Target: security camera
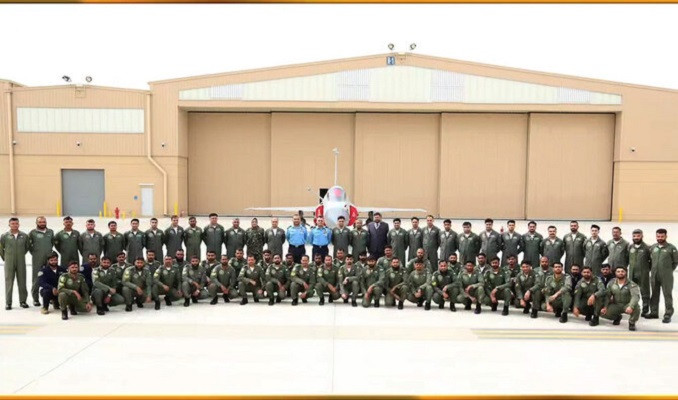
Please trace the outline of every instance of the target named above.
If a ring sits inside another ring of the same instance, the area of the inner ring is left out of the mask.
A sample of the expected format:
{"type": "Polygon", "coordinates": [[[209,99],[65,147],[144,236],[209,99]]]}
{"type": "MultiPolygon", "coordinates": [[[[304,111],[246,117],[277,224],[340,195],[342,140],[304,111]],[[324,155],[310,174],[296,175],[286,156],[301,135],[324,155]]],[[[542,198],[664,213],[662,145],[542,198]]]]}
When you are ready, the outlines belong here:
{"type": "Polygon", "coordinates": [[[161,145],[162,148],[165,148],[166,147],[166,143],[164,142],[162,142],[161,145]]]}
{"type": "Polygon", "coordinates": [[[80,147],[81,146],[81,142],[80,141],[76,141],[76,146],[80,147]]]}
{"type": "Polygon", "coordinates": [[[90,76],[86,76],[86,78],[85,79],[87,83],[91,83],[92,81],[92,77],[90,76]]]}
{"type": "Polygon", "coordinates": [[[69,76],[65,75],[61,77],[63,78],[62,79],[66,82],[71,82],[71,78],[69,76]]]}
{"type": "Polygon", "coordinates": [[[388,45],[388,49],[391,50],[395,49],[394,48],[394,44],[393,43],[389,43],[388,45]]]}
{"type": "Polygon", "coordinates": [[[415,49],[417,45],[415,43],[411,43],[413,44],[410,44],[409,48],[411,49],[409,50],[413,50],[415,49]]]}

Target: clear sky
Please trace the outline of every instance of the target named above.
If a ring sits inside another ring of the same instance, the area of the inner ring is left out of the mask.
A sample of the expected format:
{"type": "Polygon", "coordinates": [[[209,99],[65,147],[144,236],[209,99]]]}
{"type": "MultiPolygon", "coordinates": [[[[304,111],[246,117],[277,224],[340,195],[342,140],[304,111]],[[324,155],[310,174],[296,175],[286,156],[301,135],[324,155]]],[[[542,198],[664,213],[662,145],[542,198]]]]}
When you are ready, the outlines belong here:
{"type": "Polygon", "coordinates": [[[307,5],[81,5],[0,5],[0,77],[31,86],[62,84],[61,75],[70,75],[74,83],[84,83],[85,75],[93,76],[92,84],[145,89],[149,81],[188,76],[383,53],[388,51],[387,43],[394,42],[397,51],[406,51],[411,43],[417,43],[415,53],[549,72],[678,89],[678,5],[307,5]]]}

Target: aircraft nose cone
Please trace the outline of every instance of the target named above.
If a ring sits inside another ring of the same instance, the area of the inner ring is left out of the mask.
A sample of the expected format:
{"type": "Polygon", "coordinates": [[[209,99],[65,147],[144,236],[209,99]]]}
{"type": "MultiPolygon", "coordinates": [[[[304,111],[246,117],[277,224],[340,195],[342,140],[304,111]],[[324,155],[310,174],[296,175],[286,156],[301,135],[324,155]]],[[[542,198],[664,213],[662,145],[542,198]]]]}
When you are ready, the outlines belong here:
{"type": "Polygon", "coordinates": [[[344,216],[348,221],[348,213],[341,207],[331,207],[326,209],[324,213],[325,221],[326,225],[331,228],[337,226],[337,221],[340,216],[344,216]]]}

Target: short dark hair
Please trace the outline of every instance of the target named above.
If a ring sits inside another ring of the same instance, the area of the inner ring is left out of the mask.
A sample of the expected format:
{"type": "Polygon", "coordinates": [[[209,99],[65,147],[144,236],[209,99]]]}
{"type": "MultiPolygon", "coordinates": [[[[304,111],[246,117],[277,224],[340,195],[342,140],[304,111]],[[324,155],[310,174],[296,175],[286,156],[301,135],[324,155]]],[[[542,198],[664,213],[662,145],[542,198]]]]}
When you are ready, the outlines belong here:
{"type": "Polygon", "coordinates": [[[73,220],[71,216],[65,216],[63,219],[63,221],[70,221],[68,220],[72,221],[73,220]]]}
{"type": "Polygon", "coordinates": [[[440,266],[442,264],[447,265],[447,261],[445,260],[439,260],[438,264],[439,263],[440,266]]]}
{"type": "Polygon", "coordinates": [[[621,228],[617,226],[613,227],[612,230],[618,229],[617,230],[621,231],[621,228]]]}
{"type": "Polygon", "coordinates": [[[383,215],[379,212],[377,212],[372,215],[376,216],[381,216],[383,215]]]}
{"type": "Polygon", "coordinates": [[[172,215],[170,218],[172,219],[177,218],[179,218],[178,215],[172,215]]]}
{"type": "Polygon", "coordinates": [[[571,220],[570,223],[574,223],[578,224],[578,221],[574,220],[571,220]]]}
{"type": "Polygon", "coordinates": [[[507,221],[507,224],[511,224],[511,223],[515,224],[515,220],[511,219],[507,221]]]}
{"type": "Polygon", "coordinates": [[[139,219],[135,218],[134,218],[130,221],[131,223],[135,222],[139,223],[139,219]]]}
{"type": "Polygon", "coordinates": [[[611,265],[608,263],[604,263],[602,264],[601,265],[601,269],[606,268],[611,268],[611,265]]]}
{"type": "Polygon", "coordinates": [[[446,223],[450,223],[451,225],[451,221],[448,217],[448,219],[446,219],[442,222],[445,224],[446,223]]]}
{"type": "Polygon", "coordinates": [[[78,262],[76,261],[70,261],[68,264],[69,268],[71,265],[75,265],[78,266],[78,262]]]}
{"type": "Polygon", "coordinates": [[[552,266],[560,265],[560,267],[563,267],[563,263],[559,261],[557,261],[553,263],[552,266]]]}
{"type": "Polygon", "coordinates": [[[494,222],[493,219],[489,218],[486,218],[484,222],[487,223],[492,223],[494,222]]]}
{"type": "Polygon", "coordinates": [[[357,255],[362,256],[367,256],[367,251],[364,250],[362,251],[357,255]]]}
{"type": "Polygon", "coordinates": [[[264,250],[262,254],[270,254],[272,253],[271,250],[267,249],[265,250],[264,250]]]}
{"type": "Polygon", "coordinates": [[[600,226],[596,224],[592,224],[591,227],[591,229],[595,228],[599,230],[600,230],[600,226]]]}
{"type": "MultiPolygon", "coordinates": [[[[106,260],[110,262],[111,261],[113,260],[109,259],[111,258],[107,256],[103,256],[101,259],[102,262],[106,260]]],[[[52,258],[51,256],[50,258],[52,258]]]]}
{"type": "Polygon", "coordinates": [[[124,256],[127,254],[123,251],[120,252],[115,256],[118,257],[122,255],[124,256]]]}
{"type": "Polygon", "coordinates": [[[148,253],[153,253],[155,256],[155,250],[149,249],[148,248],[146,252],[148,256],[148,253]]]}
{"type": "Polygon", "coordinates": [[[345,220],[345,217],[344,216],[340,216],[336,219],[339,220],[345,220]]]}
{"type": "Polygon", "coordinates": [[[155,217],[153,217],[149,220],[152,221],[156,221],[157,223],[158,219],[155,217]]]}
{"type": "Polygon", "coordinates": [[[400,224],[401,220],[400,218],[396,218],[392,221],[395,223],[395,222],[399,222],[400,224]]]}
{"type": "Polygon", "coordinates": [[[142,257],[136,257],[135,260],[135,262],[141,260],[139,261],[145,262],[144,258],[142,257]]]}
{"type": "Polygon", "coordinates": [[[92,253],[88,253],[87,257],[90,258],[88,257],[94,256],[98,258],[99,255],[95,253],[91,252],[92,253]]]}
{"type": "Polygon", "coordinates": [[[9,220],[9,222],[17,221],[18,223],[19,219],[16,217],[11,217],[9,220]]]}
{"type": "Polygon", "coordinates": [[[462,226],[464,227],[469,226],[470,228],[471,224],[469,221],[464,221],[466,222],[463,222],[462,226]]]}
{"type": "Polygon", "coordinates": [[[484,252],[480,252],[477,257],[484,256],[482,257],[486,257],[486,254],[484,252]]]}
{"type": "Polygon", "coordinates": [[[48,257],[48,260],[54,258],[58,258],[58,254],[56,252],[52,252],[48,257]]]}
{"type": "Polygon", "coordinates": [[[387,245],[383,248],[386,249],[391,249],[392,251],[393,247],[391,245],[387,245]]]}
{"type": "Polygon", "coordinates": [[[301,259],[304,259],[305,258],[310,260],[310,257],[306,254],[305,254],[301,256],[301,259]]]}
{"type": "Polygon", "coordinates": [[[554,225],[553,225],[549,225],[547,229],[552,229],[550,228],[557,229],[554,225]]]}
{"type": "Polygon", "coordinates": [[[465,265],[472,264],[470,265],[475,265],[475,264],[474,262],[469,260],[469,261],[466,262],[465,265]]]}
{"type": "Polygon", "coordinates": [[[216,252],[212,250],[209,250],[205,253],[207,254],[212,253],[216,255],[216,252]]]}
{"type": "Polygon", "coordinates": [[[528,226],[531,225],[535,225],[536,227],[537,223],[533,220],[529,222],[528,221],[528,226]]]}
{"type": "Polygon", "coordinates": [[[377,260],[375,256],[373,255],[371,255],[367,257],[367,261],[371,261],[369,260],[375,261],[377,260]]]}
{"type": "Polygon", "coordinates": [[[215,213],[210,213],[208,217],[210,217],[210,218],[214,216],[214,217],[218,217],[219,216],[215,213]]]}
{"type": "Polygon", "coordinates": [[[89,219],[85,222],[90,223],[95,223],[95,221],[93,219],[89,219]]]}
{"type": "Polygon", "coordinates": [[[660,228],[658,229],[657,229],[656,233],[659,234],[667,234],[667,230],[664,228],[660,228]]]}
{"type": "Polygon", "coordinates": [[[197,255],[192,255],[191,257],[191,261],[193,259],[198,259],[199,261],[200,257],[197,255]]]}
{"type": "Polygon", "coordinates": [[[354,258],[352,254],[347,254],[346,257],[346,259],[352,259],[354,258]]]}
{"type": "Polygon", "coordinates": [[[586,265],[582,267],[582,271],[588,269],[588,270],[592,270],[592,268],[590,266],[586,265]]]}
{"type": "Polygon", "coordinates": [[[189,218],[189,222],[191,220],[196,220],[196,217],[194,216],[190,216],[189,218]]]}
{"type": "Polygon", "coordinates": [[[414,215],[411,219],[411,221],[416,221],[414,220],[419,221],[419,218],[415,216],[414,215]]]}
{"type": "Polygon", "coordinates": [[[496,256],[492,258],[491,258],[490,262],[496,261],[500,262],[500,258],[496,256]]]}
{"type": "Polygon", "coordinates": [[[521,265],[527,265],[532,266],[531,262],[527,260],[523,260],[521,263],[521,265]]]}
{"type": "Polygon", "coordinates": [[[107,225],[108,225],[109,228],[111,225],[117,225],[117,222],[115,221],[109,221],[107,225]]]}
{"type": "Polygon", "coordinates": [[[581,268],[581,266],[579,264],[573,263],[570,268],[575,268],[573,267],[581,268]]]}

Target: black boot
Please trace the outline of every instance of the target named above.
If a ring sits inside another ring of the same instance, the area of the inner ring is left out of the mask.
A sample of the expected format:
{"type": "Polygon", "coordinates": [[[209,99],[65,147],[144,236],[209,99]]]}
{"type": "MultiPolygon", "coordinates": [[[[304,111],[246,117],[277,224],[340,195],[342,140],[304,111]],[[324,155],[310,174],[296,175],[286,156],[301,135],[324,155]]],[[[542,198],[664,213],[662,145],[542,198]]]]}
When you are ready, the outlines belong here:
{"type": "Polygon", "coordinates": [[[357,307],[358,305],[356,299],[353,299],[351,303],[352,307],[357,307]]]}
{"type": "Polygon", "coordinates": [[[398,304],[397,308],[400,310],[402,310],[404,307],[404,303],[403,301],[399,301],[398,304]]]}
{"type": "Polygon", "coordinates": [[[662,321],[664,323],[670,323],[671,321],[671,316],[669,316],[665,315],[662,321]]]}
{"type": "MultiPolygon", "coordinates": [[[[319,305],[321,306],[324,305],[325,301],[324,300],[324,295],[320,295],[319,301],[319,305]]],[[[331,300],[331,296],[330,294],[330,298],[331,300]]]]}
{"type": "Polygon", "coordinates": [[[557,308],[555,311],[555,317],[560,318],[562,314],[562,310],[561,308],[557,308]]]}
{"type": "Polygon", "coordinates": [[[292,301],[292,306],[297,306],[298,304],[298,298],[294,298],[292,301]]]}
{"type": "Polygon", "coordinates": [[[612,323],[614,325],[620,325],[620,324],[622,317],[620,316],[616,318],[615,318],[612,323]]]}
{"type": "Polygon", "coordinates": [[[130,305],[126,305],[125,310],[127,312],[131,312],[132,310],[132,306],[130,305]]]}
{"type": "Polygon", "coordinates": [[[143,308],[144,306],[143,301],[141,299],[137,299],[136,303],[138,307],[139,308],[143,308]]]}
{"type": "Polygon", "coordinates": [[[259,301],[260,301],[258,296],[256,294],[253,298],[253,299],[255,303],[259,303],[259,301]]]}
{"type": "Polygon", "coordinates": [[[171,306],[172,304],[172,303],[169,297],[167,296],[165,296],[165,302],[167,306],[171,306]]]}
{"type": "Polygon", "coordinates": [[[108,305],[104,303],[102,307],[104,312],[108,312],[110,311],[108,305]]]}
{"type": "Polygon", "coordinates": [[[160,310],[160,308],[161,304],[159,300],[156,300],[155,303],[155,310],[160,310]]]}
{"type": "Polygon", "coordinates": [[[68,312],[66,308],[65,307],[62,311],[62,320],[67,320],[69,319],[68,314],[68,312]]]}
{"type": "Polygon", "coordinates": [[[309,302],[308,301],[308,299],[306,298],[302,298],[302,302],[305,303],[309,302]]]}
{"type": "Polygon", "coordinates": [[[192,303],[198,303],[198,298],[195,296],[191,296],[191,299],[192,303]]]}
{"type": "Polygon", "coordinates": [[[438,308],[440,309],[444,309],[445,305],[445,304],[444,300],[440,300],[442,301],[440,302],[438,308]]]}
{"type": "Polygon", "coordinates": [[[230,301],[230,299],[228,295],[226,294],[222,294],[222,296],[224,303],[229,303],[230,301]]]}
{"type": "Polygon", "coordinates": [[[243,297],[240,303],[240,305],[246,305],[248,303],[248,299],[247,297],[243,297]]]}
{"type": "Polygon", "coordinates": [[[502,314],[504,316],[508,316],[509,314],[509,307],[510,306],[506,305],[503,307],[502,314]]]}
{"type": "Polygon", "coordinates": [[[450,311],[455,312],[456,312],[456,307],[454,302],[452,300],[450,303],[450,311]]]}
{"type": "Polygon", "coordinates": [[[491,311],[496,312],[498,307],[498,303],[492,303],[491,306],[491,311]]]}
{"type": "Polygon", "coordinates": [[[589,314],[585,316],[585,321],[591,321],[592,317],[592,316],[593,315],[589,314]]]}
{"type": "Polygon", "coordinates": [[[530,312],[530,303],[526,303],[525,307],[523,309],[523,314],[529,314],[530,312]]]}
{"type": "Polygon", "coordinates": [[[185,298],[184,305],[184,307],[189,307],[190,305],[190,300],[189,298],[185,298]]]}
{"type": "Polygon", "coordinates": [[[329,303],[333,303],[334,299],[333,300],[333,295],[330,293],[328,296],[328,301],[329,303]]]}
{"type": "Polygon", "coordinates": [[[210,301],[210,305],[216,305],[218,302],[218,296],[214,296],[212,300],[210,301]]]}
{"type": "Polygon", "coordinates": [[[648,314],[646,314],[645,317],[647,319],[659,319],[658,314],[650,313],[648,314]]]}
{"type": "Polygon", "coordinates": [[[641,315],[642,317],[646,317],[649,313],[649,305],[643,305],[641,315]]]}
{"type": "Polygon", "coordinates": [[[629,322],[629,331],[636,331],[636,328],[635,323],[629,322]]]}
{"type": "Polygon", "coordinates": [[[530,315],[531,319],[532,317],[533,319],[538,317],[538,312],[536,308],[532,308],[530,315]]]}
{"type": "Polygon", "coordinates": [[[431,302],[429,301],[428,300],[425,304],[425,310],[430,310],[431,308],[431,302]]]}
{"type": "Polygon", "coordinates": [[[375,308],[379,308],[380,306],[380,302],[378,297],[375,297],[374,302],[374,306],[375,308]]]}
{"type": "Polygon", "coordinates": [[[69,308],[71,315],[77,315],[78,313],[75,308],[74,306],[69,306],[69,308]]]}
{"type": "Polygon", "coordinates": [[[344,298],[343,301],[344,303],[348,303],[348,298],[344,298]]]}
{"type": "Polygon", "coordinates": [[[463,309],[467,310],[471,310],[471,307],[472,303],[470,299],[466,299],[465,302],[465,308],[463,309]]]}
{"type": "Polygon", "coordinates": [[[590,323],[589,321],[589,326],[595,326],[599,325],[599,317],[596,315],[594,315],[591,319],[590,323]]]}
{"type": "Polygon", "coordinates": [[[476,314],[480,314],[481,312],[481,304],[479,303],[477,303],[476,306],[474,313],[476,314]]]}
{"type": "Polygon", "coordinates": [[[102,307],[97,307],[97,315],[105,315],[105,312],[104,312],[102,307]]]}
{"type": "Polygon", "coordinates": [[[281,303],[282,299],[282,297],[281,296],[277,296],[275,299],[276,304],[277,303],[281,303]]]}
{"type": "Polygon", "coordinates": [[[559,322],[562,323],[566,323],[568,321],[568,317],[567,312],[563,312],[560,317],[559,322]]]}
{"type": "Polygon", "coordinates": [[[269,298],[268,304],[269,306],[273,306],[275,304],[275,300],[272,296],[271,298],[269,298]]]}

